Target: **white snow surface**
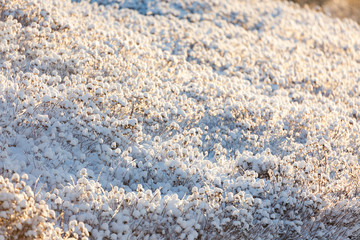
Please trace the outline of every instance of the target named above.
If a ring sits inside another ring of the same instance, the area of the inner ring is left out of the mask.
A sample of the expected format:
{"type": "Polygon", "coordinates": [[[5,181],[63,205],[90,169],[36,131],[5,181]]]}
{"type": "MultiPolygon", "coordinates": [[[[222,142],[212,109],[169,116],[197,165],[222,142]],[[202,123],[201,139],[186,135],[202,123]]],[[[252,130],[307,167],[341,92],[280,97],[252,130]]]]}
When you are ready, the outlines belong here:
{"type": "MultiPolygon", "coordinates": [[[[51,213],[44,221],[54,223],[47,226],[58,238],[91,239],[356,239],[360,236],[358,217],[360,213],[360,149],[360,25],[350,20],[334,19],[292,3],[263,0],[144,0],[105,1],[33,0],[0,0],[0,184],[10,178],[14,185],[22,183],[26,193],[21,199],[35,199],[51,213]]],[[[4,183],[0,188],[0,212],[8,208],[9,186],[4,183]]],[[[0,235],[7,239],[8,230],[0,228],[0,235]]],[[[26,209],[25,201],[19,201],[19,206],[26,209]]],[[[40,232],[39,239],[49,237],[40,232]]]]}

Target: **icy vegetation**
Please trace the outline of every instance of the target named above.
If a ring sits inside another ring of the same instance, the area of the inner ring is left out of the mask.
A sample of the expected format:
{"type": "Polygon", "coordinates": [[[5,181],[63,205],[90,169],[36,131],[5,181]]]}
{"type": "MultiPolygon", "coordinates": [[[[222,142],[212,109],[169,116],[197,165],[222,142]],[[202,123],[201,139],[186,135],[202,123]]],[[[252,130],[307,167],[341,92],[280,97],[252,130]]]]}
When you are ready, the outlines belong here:
{"type": "Polygon", "coordinates": [[[360,25],[350,20],[333,19],[291,3],[263,0],[149,0],[89,1],[41,0],[0,0],[0,239],[291,239],[360,239],[360,233],[360,25]]]}

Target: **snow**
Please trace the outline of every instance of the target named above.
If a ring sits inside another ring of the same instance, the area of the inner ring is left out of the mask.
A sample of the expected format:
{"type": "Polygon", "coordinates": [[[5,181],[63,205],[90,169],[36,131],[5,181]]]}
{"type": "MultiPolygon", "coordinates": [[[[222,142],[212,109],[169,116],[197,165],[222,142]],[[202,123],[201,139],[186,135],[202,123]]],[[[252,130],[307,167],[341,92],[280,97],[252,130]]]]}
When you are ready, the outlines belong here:
{"type": "Polygon", "coordinates": [[[0,5],[0,173],[0,218],[5,227],[0,227],[0,237],[29,235],[36,238],[115,239],[308,239],[343,239],[360,237],[357,217],[360,213],[359,184],[360,80],[360,26],[352,20],[335,19],[291,3],[270,0],[206,1],[199,0],[169,1],[103,0],[79,1],[1,0],[0,5]],[[28,228],[20,227],[28,221],[35,222],[28,228]]]}

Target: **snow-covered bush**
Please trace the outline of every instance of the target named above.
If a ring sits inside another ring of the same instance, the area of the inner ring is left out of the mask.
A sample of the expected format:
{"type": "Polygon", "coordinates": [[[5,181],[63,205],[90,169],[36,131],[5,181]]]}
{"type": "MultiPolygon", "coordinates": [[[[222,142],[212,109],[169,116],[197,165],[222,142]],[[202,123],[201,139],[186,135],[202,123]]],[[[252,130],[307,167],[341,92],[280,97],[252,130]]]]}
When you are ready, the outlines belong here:
{"type": "Polygon", "coordinates": [[[195,0],[173,1],[140,1],[0,0],[0,163],[2,207],[0,236],[6,239],[11,236],[40,238],[113,239],[356,239],[360,234],[357,218],[359,211],[360,90],[358,86],[360,73],[360,26],[349,20],[332,19],[322,14],[301,9],[298,5],[270,0],[258,1],[199,1],[195,0]],[[26,173],[28,180],[20,180],[18,173],[26,173]]]}
{"type": "Polygon", "coordinates": [[[44,200],[37,201],[32,190],[24,181],[27,177],[26,173],[20,177],[16,172],[11,179],[0,177],[0,224],[1,222],[0,233],[1,239],[61,239],[61,229],[55,227],[55,212],[49,208],[44,200]]]}

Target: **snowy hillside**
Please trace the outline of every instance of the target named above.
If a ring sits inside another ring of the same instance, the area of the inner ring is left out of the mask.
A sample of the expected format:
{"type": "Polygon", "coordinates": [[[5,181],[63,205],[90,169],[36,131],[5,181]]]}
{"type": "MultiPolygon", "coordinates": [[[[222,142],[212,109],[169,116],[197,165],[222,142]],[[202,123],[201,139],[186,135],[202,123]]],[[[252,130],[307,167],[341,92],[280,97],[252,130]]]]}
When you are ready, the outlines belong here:
{"type": "Polygon", "coordinates": [[[132,0],[81,2],[66,0],[0,0],[0,239],[266,239],[360,239],[360,233],[360,84],[360,26],[353,21],[333,19],[290,3],[265,0],[132,0]]]}

